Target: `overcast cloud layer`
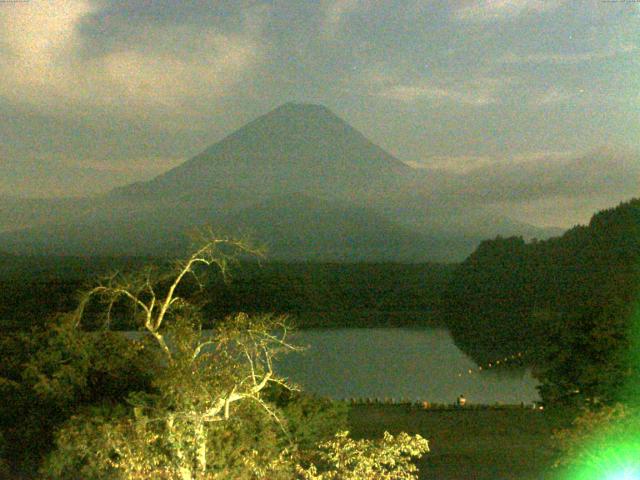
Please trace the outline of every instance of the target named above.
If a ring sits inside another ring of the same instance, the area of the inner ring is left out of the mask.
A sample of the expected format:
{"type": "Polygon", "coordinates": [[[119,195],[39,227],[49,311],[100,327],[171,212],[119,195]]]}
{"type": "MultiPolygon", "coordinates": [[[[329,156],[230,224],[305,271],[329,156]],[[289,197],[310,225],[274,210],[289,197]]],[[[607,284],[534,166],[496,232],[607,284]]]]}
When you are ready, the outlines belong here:
{"type": "Polygon", "coordinates": [[[22,3],[0,2],[0,193],[43,196],[83,194],[102,191],[131,181],[149,178],[187,159],[256,116],[290,100],[323,103],[403,161],[435,171],[433,189],[454,198],[459,195],[506,208],[514,216],[536,223],[567,226],[588,219],[588,213],[638,193],[640,174],[640,4],[630,1],[498,0],[440,1],[323,0],[319,1],[156,1],[33,0],[22,3]]]}

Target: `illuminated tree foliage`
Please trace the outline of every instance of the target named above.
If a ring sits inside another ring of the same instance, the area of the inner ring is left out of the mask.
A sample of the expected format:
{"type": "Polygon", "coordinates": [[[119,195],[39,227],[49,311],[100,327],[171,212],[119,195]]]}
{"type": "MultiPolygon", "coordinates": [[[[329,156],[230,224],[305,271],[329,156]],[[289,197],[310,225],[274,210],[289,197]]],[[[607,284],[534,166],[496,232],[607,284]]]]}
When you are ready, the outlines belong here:
{"type": "Polygon", "coordinates": [[[5,441],[0,452],[16,476],[23,475],[30,479],[41,462],[41,457],[52,449],[54,431],[79,409],[98,403],[122,403],[132,391],[147,391],[151,385],[153,359],[151,350],[141,350],[117,332],[84,332],[76,329],[73,315],[60,315],[50,320],[46,329],[1,336],[0,343],[3,360],[0,364],[0,401],[4,407],[0,409],[0,430],[5,441]]]}
{"type": "Polygon", "coordinates": [[[347,431],[337,433],[333,439],[320,444],[317,462],[322,468],[312,464],[306,468],[297,465],[297,472],[302,480],[355,480],[368,479],[391,480],[409,480],[415,478],[417,473],[417,467],[411,462],[415,458],[419,458],[429,450],[427,441],[419,435],[411,436],[405,433],[401,433],[396,437],[385,431],[384,438],[378,441],[364,440],[352,440],[348,435],[347,431]]]}
{"type": "Polygon", "coordinates": [[[276,357],[297,348],[288,342],[289,328],[285,318],[271,315],[250,316],[239,313],[215,324],[213,330],[203,331],[198,297],[187,297],[181,294],[187,278],[199,284],[207,268],[215,265],[224,275],[230,262],[239,255],[260,253],[245,243],[230,239],[212,238],[167,274],[152,268],[136,274],[109,276],[87,291],[75,312],[58,317],[50,326],[22,370],[20,388],[61,413],[49,430],[54,447],[39,470],[45,478],[140,479],[154,478],[175,480],[286,478],[357,478],[341,473],[348,463],[354,472],[372,472],[367,478],[415,478],[415,468],[409,461],[427,451],[426,441],[416,436],[387,436],[380,442],[351,441],[344,433],[325,444],[336,430],[344,428],[344,410],[297,393],[273,368],[276,357]],[[138,328],[135,334],[112,333],[107,328],[127,316],[138,328]],[[330,448],[338,449],[347,463],[331,464],[330,448]]]}

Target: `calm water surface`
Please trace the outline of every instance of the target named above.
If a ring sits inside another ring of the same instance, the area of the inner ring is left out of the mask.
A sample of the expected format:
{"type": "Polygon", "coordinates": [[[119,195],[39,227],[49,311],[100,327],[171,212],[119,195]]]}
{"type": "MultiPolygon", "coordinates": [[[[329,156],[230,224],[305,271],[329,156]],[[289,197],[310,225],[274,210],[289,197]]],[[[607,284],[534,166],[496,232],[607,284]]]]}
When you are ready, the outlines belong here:
{"type": "Polygon", "coordinates": [[[368,397],[420,400],[427,400],[433,403],[452,403],[462,393],[470,403],[493,404],[497,402],[508,403],[530,403],[540,398],[535,388],[537,383],[528,370],[509,371],[499,370],[476,372],[477,365],[457,348],[447,330],[443,329],[359,328],[343,329],[313,329],[296,332],[291,342],[307,347],[303,352],[290,354],[280,360],[277,368],[280,373],[310,392],[337,399],[368,397]],[[475,370],[473,374],[468,374],[469,369],[475,370]]]}

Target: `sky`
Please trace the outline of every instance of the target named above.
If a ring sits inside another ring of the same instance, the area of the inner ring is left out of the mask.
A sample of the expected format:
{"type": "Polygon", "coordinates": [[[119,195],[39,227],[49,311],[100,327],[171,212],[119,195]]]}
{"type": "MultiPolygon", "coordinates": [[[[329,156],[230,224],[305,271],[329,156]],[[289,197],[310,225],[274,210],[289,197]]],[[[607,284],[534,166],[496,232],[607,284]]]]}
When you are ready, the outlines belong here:
{"type": "Polygon", "coordinates": [[[0,13],[0,194],[42,197],[94,194],[134,181],[148,179],[188,159],[252,119],[288,101],[322,103],[402,161],[463,182],[467,193],[508,212],[513,217],[542,225],[570,226],[587,220],[593,211],[640,194],[640,1],[634,0],[305,0],[270,1],[78,0],[1,0],[0,13]]]}

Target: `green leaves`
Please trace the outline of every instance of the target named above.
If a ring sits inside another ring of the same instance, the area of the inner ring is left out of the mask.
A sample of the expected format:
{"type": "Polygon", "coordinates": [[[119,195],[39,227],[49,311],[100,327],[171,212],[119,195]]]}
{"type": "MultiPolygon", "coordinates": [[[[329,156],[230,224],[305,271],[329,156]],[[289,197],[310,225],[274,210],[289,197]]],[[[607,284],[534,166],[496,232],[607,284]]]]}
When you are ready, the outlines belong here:
{"type": "Polygon", "coordinates": [[[405,433],[394,436],[385,431],[383,439],[377,441],[367,440],[354,440],[350,438],[348,431],[337,432],[334,438],[319,445],[316,463],[312,463],[306,467],[297,466],[297,472],[302,480],[412,480],[417,478],[417,468],[413,463],[413,459],[419,458],[429,451],[428,441],[419,435],[411,436],[405,433]]]}

